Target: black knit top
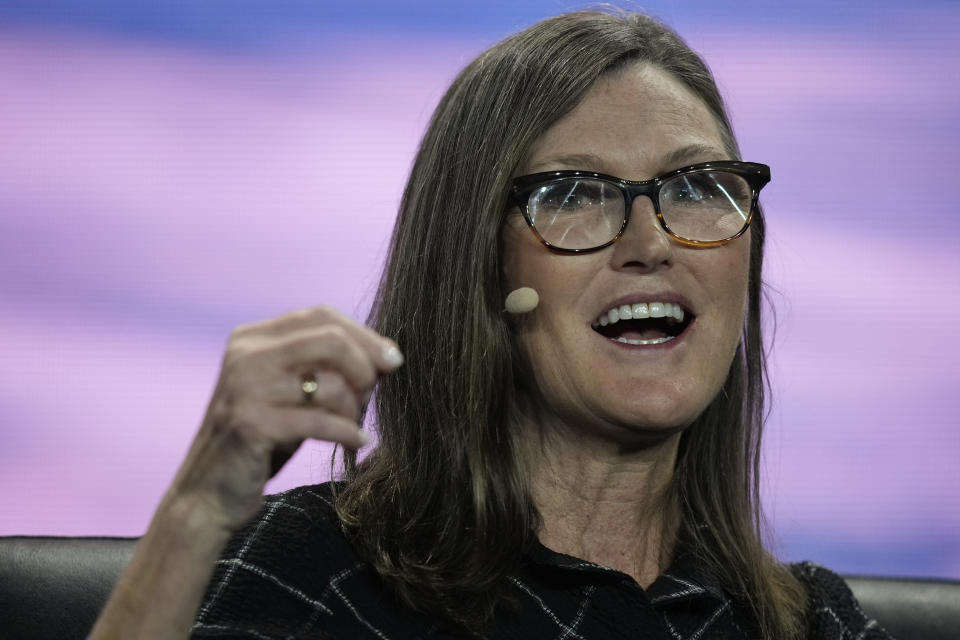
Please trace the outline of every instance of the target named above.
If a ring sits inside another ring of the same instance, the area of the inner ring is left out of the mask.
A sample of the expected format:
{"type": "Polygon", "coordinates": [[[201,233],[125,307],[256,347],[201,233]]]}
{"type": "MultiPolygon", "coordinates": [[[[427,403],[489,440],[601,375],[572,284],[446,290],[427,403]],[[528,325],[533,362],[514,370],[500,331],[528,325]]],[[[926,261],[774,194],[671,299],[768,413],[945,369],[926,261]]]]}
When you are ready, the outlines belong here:
{"type": "MultiPolygon", "coordinates": [[[[262,513],[231,540],[217,566],[193,630],[193,638],[304,638],[405,640],[419,638],[456,638],[477,637],[430,616],[412,611],[397,601],[370,566],[358,558],[342,533],[331,500],[329,484],[299,488],[267,498],[262,513]]],[[[535,640],[598,640],[631,639],[671,640],[748,639],[756,636],[750,615],[688,554],[680,551],[669,569],[645,590],[624,573],[554,552],[539,544],[509,576],[512,606],[502,606],[485,638],[535,640]]],[[[835,574],[809,562],[790,566],[810,594],[806,638],[829,640],[882,640],[891,637],[874,622],[866,618],[846,584],[835,574]]]]}

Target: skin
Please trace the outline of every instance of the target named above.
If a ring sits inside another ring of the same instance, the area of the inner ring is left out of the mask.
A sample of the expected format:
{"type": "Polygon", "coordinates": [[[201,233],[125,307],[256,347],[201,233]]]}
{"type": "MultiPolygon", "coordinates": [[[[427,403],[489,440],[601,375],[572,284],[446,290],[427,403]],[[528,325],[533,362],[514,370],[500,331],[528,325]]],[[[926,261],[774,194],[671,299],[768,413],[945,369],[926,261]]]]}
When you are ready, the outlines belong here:
{"type": "MultiPolygon", "coordinates": [[[[676,517],[667,497],[680,435],[720,391],[739,341],[746,309],[750,232],[721,247],[697,250],[674,241],[659,226],[649,198],[636,198],[624,236],[611,246],[589,254],[568,255],[551,252],[529,231],[519,212],[509,217],[503,230],[504,276],[508,289],[530,285],[540,293],[540,307],[517,322],[516,339],[530,377],[519,420],[527,443],[534,498],[544,520],[539,539],[550,548],[625,571],[643,584],[651,583],[669,560],[676,517]],[[634,301],[661,301],[666,293],[680,294],[697,317],[682,339],[655,347],[624,348],[590,329],[591,322],[623,295],[635,296],[634,301]]],[[[645,180],[689,164],[729,158],[716,123],[703,103],[671,75],[656,67],[638,62],[601,78],[577,107],[549,129],[533,148],[519,174],[562,169],[594,170],[632,180],[645,180]]]]}

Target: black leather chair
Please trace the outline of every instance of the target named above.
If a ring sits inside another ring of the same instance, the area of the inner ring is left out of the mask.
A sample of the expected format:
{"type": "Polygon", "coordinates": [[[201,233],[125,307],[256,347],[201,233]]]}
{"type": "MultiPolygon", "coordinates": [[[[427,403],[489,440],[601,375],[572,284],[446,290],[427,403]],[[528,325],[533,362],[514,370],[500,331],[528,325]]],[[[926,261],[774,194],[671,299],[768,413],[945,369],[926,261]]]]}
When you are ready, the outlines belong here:
{"type": "MultiPolygon", "coordinates": [[[[0,638],[46,640],[67,640],[86,637],[119,574],[129,561],[136,539],[129,538],[0,537],[0,638]]],[[[868,615],[876,619],[898,640],[957,640],[960,636],[960,581],[850,576],[846,579],[868,615]]]]}
{"type": "Polygon", "coordinates": [[[868,616],[877,620],[896,640],[937,640],[960,639],[960,581],[950,580],[864,576],[854,576],[846,575],[845,579],[868,616]]]}
{"type": "Polygon", "coordinates": [[[109,538],[33,537],[0,537],[0,638],[39,640],[61,640],[82,639],[89,633],[116,580],[130,559],[136,538],[109,538]]]}

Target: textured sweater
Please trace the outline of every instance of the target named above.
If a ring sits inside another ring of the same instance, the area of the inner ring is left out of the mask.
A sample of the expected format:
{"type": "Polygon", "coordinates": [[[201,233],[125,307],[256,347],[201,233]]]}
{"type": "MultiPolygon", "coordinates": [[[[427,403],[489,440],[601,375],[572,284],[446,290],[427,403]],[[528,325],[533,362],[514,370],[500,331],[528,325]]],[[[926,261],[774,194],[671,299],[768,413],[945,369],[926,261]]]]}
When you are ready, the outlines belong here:
{"type": "MultiPolygon", "coordinates": [[[[329,484],[298,488],[266,499],[262,513],[231,540],[217,565],[193,630],[194,638],[378,638],[382,640],[472,637],[435,617],[410,610],[394,597],[371,567],[355,554],[342,532],[331,499],[329,484]]],[[[499,608],[491,627],[482,634],[490,639],[613,640],[619,638],[665,640],[751,639],[757,636],[748,610],[720,586],[690,554],[679,552],[668,570],[645,590],[626,574],[552,551],[539,544],[508,577],[512,605],[499,608]]],[[[807,638],[821,640],[879,640],[891,637],[863,613],[846,584],[835,574],[810,562],[789,566],[808,592],[807,638]]]]}

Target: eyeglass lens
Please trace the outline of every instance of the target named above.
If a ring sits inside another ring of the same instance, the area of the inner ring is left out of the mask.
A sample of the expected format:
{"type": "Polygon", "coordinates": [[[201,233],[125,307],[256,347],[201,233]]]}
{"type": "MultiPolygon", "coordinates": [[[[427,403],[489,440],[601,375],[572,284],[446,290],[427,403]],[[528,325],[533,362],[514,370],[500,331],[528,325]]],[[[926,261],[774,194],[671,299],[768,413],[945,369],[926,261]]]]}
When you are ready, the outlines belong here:
{"type": "MultiPolygon", "coordinates": [[[[620,231],[626,212],[624,193],[616,184],[601,179],[573,177],[561,179],[542,185],[531,193],[528,203],[528,212],[533,226],[543,239],[551,245],[563,249],[588,249],[609,243],[620,231]]],[[[699,171],[676,176],[662,184],[659,194],[659,208],[665,224],[670,232],[685,239],[704,242],[723,240],[737,235],[749,221],[753,195],[751,187],[742,176],[724,171],[699,171]]]]}

